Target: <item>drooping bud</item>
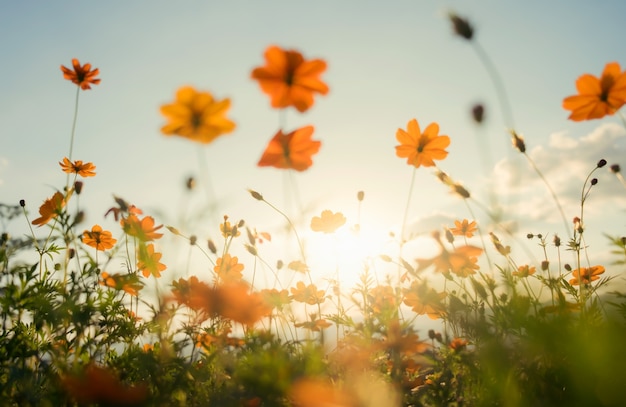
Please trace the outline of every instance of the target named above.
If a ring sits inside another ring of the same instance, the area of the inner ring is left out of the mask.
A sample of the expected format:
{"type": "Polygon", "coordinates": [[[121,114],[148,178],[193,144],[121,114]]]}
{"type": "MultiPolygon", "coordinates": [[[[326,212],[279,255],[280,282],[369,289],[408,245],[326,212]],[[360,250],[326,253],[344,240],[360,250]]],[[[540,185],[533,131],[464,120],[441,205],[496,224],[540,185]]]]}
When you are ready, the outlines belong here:
{"type": "Polygon", "coordinates": [[[217,252],[217,248],[215,244],[212,239],[209,239],[208,242],[208,247],[211,252],[211,253],[216,254],[217,252]]]}
{"type": "Polygon", "coordinates": [[[452,12],[447,15],[452,23],[455,34],[467,40],[471,40],[474,32],[473,28],[467,19],[462,18],[455,14],[452,12]]]}
{"type": "Polygon", "coordinates": [[[526,149],[525,143],[523,137],[519,135],[514,131],[516,130],[510,130],[513,140],[512,140],[514,147],[520,151],[521,153],[525,153],[526,149]]]}
{"type": "Polygon", "coordinates": [[[597,164],[597,168],[601,168],[605,166],[607,163],[608,162],[604,159],[601,159],[597,164]]]}
{"type": "Polygon", "coordinates": [[[249,189],[248,190],[248,191],[254,199],[261,201],[265,200],[264,199],[262,195],[256,191],[249,189]]]}
{"type": "Polygon", "coordinates": [[[477,124],[481,124],[483,122],[484,118],[484,106],[481,104],[477,104],[473,106],[472,111],[472,116],[474,120],[477,124]]]}

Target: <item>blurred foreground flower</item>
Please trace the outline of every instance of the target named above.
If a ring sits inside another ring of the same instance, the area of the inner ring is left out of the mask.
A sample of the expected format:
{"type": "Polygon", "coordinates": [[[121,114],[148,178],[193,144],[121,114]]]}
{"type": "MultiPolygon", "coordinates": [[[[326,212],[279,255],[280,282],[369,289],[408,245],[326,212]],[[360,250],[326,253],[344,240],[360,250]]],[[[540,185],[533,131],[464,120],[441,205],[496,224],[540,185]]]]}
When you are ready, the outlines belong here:
{"type": "Polygon", "coordinates": [[[61,378],[61,383],[67,393],[81,405],[101,404],[104,405],[139,405],[145,401],[148,395],[148,390],[145,385],[141,385],[130,387],[125,385],[108,369],[91,364],[85,368],[81,375],[76,375],[66,376],[61,378]]]}
{"type": "Polygon", "coordinates": [[[100,83],[101,79],[95,77],[99,74],[99,69],[91,70],[91,64],[87,63],[81,66],[77,58],[72,59],[73,70],[61,65],[61,68],[64,78],[79,86],[83,90],[91,89],[91,84],[96,85],[100,83]]]}
{"type": "Polygon", "coordinates": [[[606,65],[600,78],[594,76],[590,74],[585,74],[579,77],[576,82],[576,87],[579,94],[567,97],[563,100],[563,108],[572,111],[569,117],[570,120],[579,121],[598,119],[608,115],[612,115],[626,103],[626,71],[622,73],[619,63],[613,62],[606,65]]]}
{"type": "Polygon", "coordinates": [[[279,130],[269,143],[257,165],[261,167],[269,166],[281,169],[294,169],[298,171],[303,171],[309,168],[313,163],[311,157],[318,152],[321,145],[321,141],[312,140],[312,135],[314,130],[314,126],[306,126],[286,134],[279,130]]]}
{"type": "Polygon", "coordinates": [[[469,222],[466,218],[461,221],[455,220],[455,227],[450,229],[450,232],[454,235],[459,236],[463,236],[468,238],[472,237],[477,230],[476,221],[469,222]]]}
{"type": "Polygon", "coordinates": [[[408,122],[406,131],[402,129],[397,130],[396,137],[400,145],[396,147],[396,153],[399,158],[407,158],[407,163],[418,168],[421,166],[428,167],[435,166],[434,160],[441,160],[445,158],[448,153],[445,149],[450,143],[449,137],[445,135],[438,136],[439,128],[438,123],[430,123],[422,134],[416,118],[408,122]]]}
{"type": "Polygon", "coordinates": [[[191,309],[202,312],[211,317],[222,317],[251,327],[263,317],[270,315],[271,309],[260,293],[250,292],[247,284],[243,282],[220,284],[212,287],[193,276],[189,280],[181,279],[174,281],[172,293],[176,301],[187,306],[191,309]]]}
{"type": "Polygon", "coordinates": [[[316,232],[332,233],[342,226],[346,223],[346,219],[344,215],[340,212],[334,213],[329,210],[324,210],[319,217],[317,216],[313,217],[310,225],[312,230],[316,232]]]}
{"type": "Polygon", "coordinates": [[[64,172],[70,174],[74,173],[83,177],[92,177],[96,175],[94,171],[96,168],[96,166],[89,162],[83,164],[83,160],[77,160],[73,162],[66,157],[64,157],[62,162],[58,162],[64,172]]]}
{"type": "Polygon", "coordinates": [[[283,108],[292,106],[301,112],[308,110],[314,103],[313,93],[328,94],[329,87],[318,77],[326,70],[326,62],[319,59],[305,60],[300,52],[293,50],[284,50],[276,46],[269,46],[265,52],[266,66],[255,68],[252,72],[251,77],[259,82],[262,91],[270,96],[272,108],[283,108]]]}
{"type": "Polygon", "coordinates": [[[209,92],[200,92],[189,86],[185,86],[179,89],[176,94],[176,100],[171,104],[163,105],[159,111],[169,120],[161,129],[162,133],[168,136],[177,135],[204,144],[210,143],[223,134],[232,132],[235,127],[235,123],[225,117],[230,105],[230,100],[226,99],[219,101],[215,100],[209,92]]]}
{"type": "Polygon", "coordinates": [[[85,230],[82,235],[81,239],[83,243],[96,249],[102,251],[107,250],[113,248],[117,240],[113,238],[111,232],[103,230],[101,226],[96,224],[92,227],[91,231],[85,230]]]}

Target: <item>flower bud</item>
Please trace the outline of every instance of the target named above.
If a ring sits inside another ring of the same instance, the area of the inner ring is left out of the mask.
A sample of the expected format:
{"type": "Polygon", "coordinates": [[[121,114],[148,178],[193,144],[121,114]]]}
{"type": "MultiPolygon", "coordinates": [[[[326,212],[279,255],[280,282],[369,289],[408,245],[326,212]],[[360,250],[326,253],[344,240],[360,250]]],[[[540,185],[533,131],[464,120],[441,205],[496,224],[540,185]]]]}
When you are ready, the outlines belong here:
{"type": "Polygon", "coordinates": [[[364,197],[364,191],[358,191],[357,196],[357,198],[359,202],[363,201],[364,197]]]}
{"type": "Polygon", "coordinates": [[[472,39],[474,30],[467,19],[462,18],[457,15],[453,13],[449,13],[448,17],[452,23],[455,34],[465,39],[470,40],[472,39]]]}
{"type": "Polygon", "coordinates": [[[22,198],[19,202],[19,203],[21,207],[25,207],[25,200],[23,199],[22,198]]]}
{"type": "Polygon", "coordinates": [[[620,166],[617,164],[613,164],[612,166],[611,164],[610,170],[614,173],[619,173],[621,170],[620,166]]]}
{"type": "Polygon", "coordinates": [[[187,190],[192,190],[195,188],[196,184],[195,178],[191,176],[187,178],[185,185],[187,190]]]}
{"type": "Polygon", "coordinates": [[[197,241],[197,236],[193,235],[192,234],[189,238],[189,242],[191,246],[192,246],[196,245],[197,241]]]}
{"type": "Polygon", "coordinates": [[[74,189],[76,193],[76,194],[80,195],[82,191],[84,185],[82,181],[76,181],[74,184],[74,189]]]}
{"type": "Polygon", "coordinates": [[[477,104],[473,106],[472,111],[472,116],[474,120],[477,124],[481,124],[483,122],[484,118],[484,106],[481,104],[477,104]]]}
{"type": "Polygon", "coordinates": [[[608,162],[604,159],[601,159],[597,164],[597,168],[601,168],[605,166],[607,163],[608,162]]]}
{"type": "Polygon", "coordinates": [[[521,153],[525,153],[526,149],[525,143],[523,137],[518,135],[514,130],[510,130],[511,134],[513,138],[513,143],[514,147],[518,149],[521,153]]]}
{"type": "Polygon", "coordinates": [[[598,183],[598,179],[597,178],[593,178],[591,181],[591,185],[596,185],[598,183]]]}
{"type": "Polygon", "coordinates": [[[261,201],[265,200],[264,199],[263,196],[259,193],[253,190],[251,190],[249,189],[248,191],[254,199],[261,201]]]}
{"type": "Polygon", "coordinates": [[[213,240],[209,239],[208,242],[208,247],[211,252],[211,253],[216,254],[217,252],[217,248],[213,240]]]}

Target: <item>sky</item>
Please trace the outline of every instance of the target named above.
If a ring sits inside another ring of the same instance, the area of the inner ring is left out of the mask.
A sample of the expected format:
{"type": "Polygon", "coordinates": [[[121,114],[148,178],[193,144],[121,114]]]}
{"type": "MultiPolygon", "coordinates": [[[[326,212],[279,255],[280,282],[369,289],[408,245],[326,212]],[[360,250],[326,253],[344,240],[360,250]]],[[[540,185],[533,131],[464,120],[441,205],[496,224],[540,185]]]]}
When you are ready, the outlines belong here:
{"type": "MultiPolygon", "coordinates": [[[[590,1],[419,1],[319,0],[315,2],[275,0],[108,2],[61,1],[49,2],[0,2],[0,50],[2,54],[0,82],[0,203],[13,204],[24,198],[32,221],[40,204],[66,181],[57,163],[68,153],[76,87],[62,77],[59,65],[70,66],[73,57],[100,69],[101,84],[81,93],[73,158],[95,163],[98,175],[87,180],[80,202],[87,212],[86,224],[100,223],[114,229],[115,223],[102,217],[117,195],[155,216],[158,221],[204,238],[218,238],[217,225],[223,215],[244,220],[253,228],[279,234],[285,222],[277,212],[249,197],[247,189],[254,189],[302,225],[325,209],[344,212],[351,227],[360,220],[362,232],[383,237],[378,242],[362,244],[329,240],[320,243],[321,257],[334,257],[328,251],[384,252],[390,231],[400,232],[414,170],[395,154],[395,133],[415,117],[423,127],[434,121],[451,140],[448,156],[438,167],[471,191],[476,200],[488,205],[491,190],[497,193],[509,221],[517,225],[517,237],[532,233],[567,235],[561,217],[543,182],[511,144],[492,81],[469,43],[453,35],[447,12],[453,10],[476,26],[476,39],[498,69],[512,107],[515,130],[524,136],[530,154],[557,194],[568,220],[580,213],[581,184],[600,158],[626,167],[624,151],[626,131],[616,116],[584,123],[569,122],[561,104],[564,97],[575,94],[575,80],[584,73],[599,75],[607,62],[616,61],[626,68],[624,50],[626,3],[620,0],[590,1]],[[249,75],[252,69],[264,64],[263,53],[270,44],[298,50],[307,58],[323,58],[329,65],[323,78],[331,89],[327,96],[318,96],[312,109],[303,114],[291,109],[287,112],[285,131],[312,124],[322,147],[309,170],[287,176],[280,170],[255,166],[267,143],[279,128],[279,114],[249,75]],[[171,102],[177,89],[187,84],[212,93],[217,98],[231,98],[229,117],[238,124],[235,131],[206,146],[159,133],[164,121],[158,107],[171,102]],[[486,121],[480,128],[471,121],[470,109],[478,101],[486,106],[486,121]],[[198,188],[190,194],[183,188],[189,175],[197,178],[198,188]],[[217,209],[206,210],[208,191],[213,191],[217,209]],[[366,192],[359,213],[356,197],[358,191],[366,192]],[[300,216],[295,195],[305,209],[300,216]]],[[[433,229],[453,225],[454,219],[475,218],[488,230],[488,218],[475,206],[472,213],[435,178],[430,167],[416,170],[408,214],[408,233],[427,235],[433,229]]],[[[599,181],[585,206],[589,240],[601,253],[608,250],[603,234],[624,235],[626,191],[608,171],[599,171],[599,181]]],[[[29,233],[25,219],[9,225],[14,236],[29,233]]]]}

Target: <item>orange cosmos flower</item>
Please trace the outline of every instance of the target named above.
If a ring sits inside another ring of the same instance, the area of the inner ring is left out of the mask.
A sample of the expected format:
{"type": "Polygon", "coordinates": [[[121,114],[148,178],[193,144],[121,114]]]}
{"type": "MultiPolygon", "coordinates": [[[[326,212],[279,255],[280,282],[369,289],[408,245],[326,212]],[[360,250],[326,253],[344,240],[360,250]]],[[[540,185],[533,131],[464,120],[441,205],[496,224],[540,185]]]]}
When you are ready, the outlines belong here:
{"type": "Polygon", "coordinates": [[[295,288],[291,288],[292,297],[295,301],[300,302],[306,303],[310,305],[320,304],[325,301],[324,290],[318,290],[316,286],[310,283],[307,287],[303,282],[298,282],[295,288]]]}
{"type": "Polygon", "coordinates": [[[447,295],[447,292],[439,292],[429,287],[424,283],[419,283],[418,281],[414,281],[409,289],[404,289],[404,304],[412,308],[415,313],[419,315],[427,314],[430,319],[437,319],[445,315],[445,307],[444,300],[447,295]]]}
{"type": "Polygon", "coordinates": [[[40,217],[32,221],[33,225],[41,226],[47,223],[59,214],[65,205],[66,201],[64,195],[60,192],[56,192],[52,197],[48,199],[40,206],[39,211],[40,217]]]}
{"type": "Polygon", "coordinates": [[[511,274],[518,277],[523,278],[527,277],[536,273],[536,268],[528,265],[521,265],[523,266],[519,266],[517,271],[513,271],[511,274]]]}
{"type": "Polygon", "coordinates": [[[316,216],[312,218],[311,223],[311,229],[316,232],[332,233],[342,226],[346,223],[346,218],[341,212],[335,213],[329,210],[324,210],[321,215],[321,217],[316,216]]]}
{"type": "Polygon", "coordinates": [[[450,143],[449,137],[445,135],[438,136],[439,128],[438,123],[430,123],[422,134],[417,119],[412,119],[407,126],[407,131],[400,129],[397,130],[396,137],[400,145],[395,147],[397,156],[401,158],[407,158],[407,163],[418,168],[422,166],[426,167],[435,166],[434,160],[441,160],[445,158],[448,153],[445,149],[450,143]]]}
{"type": "Polygon", "coordinates": [[[217,259],[216,264],[214,270],[218,277],[222,282],[236,282],[241,281],[243,277],[242,272],[244,268],[243,264],[238,263],[238,257],[234,256],[232,258],[230,254],[224,254],[222,257],[217,259]]]}
{"type": "Polygon", "coordinates": [[[63,162],[58,162],[64,172],[69,174],[74,173],[83,177],[91,177],[97,175],[94,171],[96,168],[96,166],[89,162],[84,164],[82,160],[78,160],[71,162],[67,157],[63,157],[63,162]]]}
{"type": "Polygon", "coordinates": [[[579,94],[567,97],[563,100],[563,108],[572,111],[569,117],[570,120],[579,121],[598,119],[608,115],[612,115],[626,103],[626,71],[622,72],[620,66],[617,62],[613,62],[606,65],[600,79],[590,74],[585,74],[579,77],[576,82],[576,87],[579,94]]]}
{"type": "Polygon", "coordinates": [[[462,221],[455,220],[455,227],[450,229],[450,232],[454,235],[460,236],[464,236],[469,238],[473,236],[477,229],[475,220],[470,223],[466,218],[462,221]]]}
{"type": "Polygon", "coordinates": [[[170,121],[161,128],[162,133],[168,136],[177,135],[200,143],[207,144],[212,142],[220,135],[232,132],[235,127],[235,123],[225,117],[230,105],[230,100],[226,99],[219,101],[215,100],[209,92],[200,92],[189,86],[179,88],[176,94],[176,100],[171,104],[163,105],[159,111],[170,121]]]}
{"type": "Polygon", "coordinates": [[[316,332],[321,332],[322,330],[331,326],[331,323],[323,319],[317,319],[317,314],[310,314],[310,320],[300,323],[294,323],[294,327],[298,328],[300,327],[306,329],[316,332]]]}
{"type": "Polygon", "coordinates": [[[168,267],[160,262],[162,255],[161,253],[155,252],[153,243],[146,246],[142,244],[139,247],[137,268],[139,269],[146,278],[153,274],[158,279],[161,275],[161,271],[163,271],[168,267]]]}
{"type": "Polygon", "coordinates": [[[276,46],[269,46],[265,52],[266,66],[255,68],[252,72],[251,77],[259,82],[262,91],[270,96],[272,108],[283,108],[292,106],[301,112],[308,110],[314,103],[313,93],[328,94],[329,87],[318,77],[325,71],[327,66],[324,60],[317,59],[308,61],[303,58],[302,54],[294,50],[284,50],[276,46]]]}
{"type": "Polygon", "coordinates": [[[582,282],[584,284],[590,284],[591,282],[599,279],[599,275],[605,273],[605,269],[602,265],[598,265],[587,268],[583,268],[577,269],[572,272],[573,279],[569,280],[571,285],[578,285],[582,282]]]}
{"type": "Polygon", "coordinates": [[[126,218],[122,218],[120,222],[124,231],[127,235],[135,237],[143,242],[150,241],[161,238],[163,234],[155,232],[164,225],[155,226],[155,221],[151,216],[147,216],[140,220],[134,213],[130,213],[126,218]]]}
{"type": "Polygon", "coordinates": [[[111,232],[103,230],[98,224],[93,226],[91,231],[85,230],[82,235],[81,240],[83,243],[96,249],[102,251],[113,248],[117,240],[113,238],[111,232]]]}
{"type": "Polygon", "coordinates": [[[102,280],[98,283],[101,285],[116,289],[117,290],[122,290],[132,296],[137,296],[139,291],[143,288],[143,284],[139,280],[136,274],[127,274],[123,275],[119,274],[110,275],[110,274],[106,272],[102,272],[100,276],[101,276],[102,280]]]}
{"type": "Polygon", "coordinates": [[[457,352],[458,352],[466,348],[469,342],[467,340],[460,338],[456,337],[449,343],[449,347],[453,350],[457,352]]]}
{"type": "Polygon", "coordinates": [[[95,78],[99,73],[99,69],[91,70],[91,64],[87,63],[81,66],[78,59],[74,58],[72,61],[73,69],[70,69],[62,65],[60,67],[63,73],[63,78],[69,80],[73,83],[78,85],[83,90],[91,89],[90,84],[96,85],[100,83],[101,79],[95,78]]]}
{"type": "Polygon", "coordinates": [[[285,135],[280,129],[269,143],[257,165],[261,167],[269,166],[281,169],[294,169],[298,171],[303,171],[307,169],[312,165],[312,161],[311,157],[318,152],[321,145],[321,141],[316,141],[311,138],[314,130],[314,126],[306,126],[285,135]]]}

